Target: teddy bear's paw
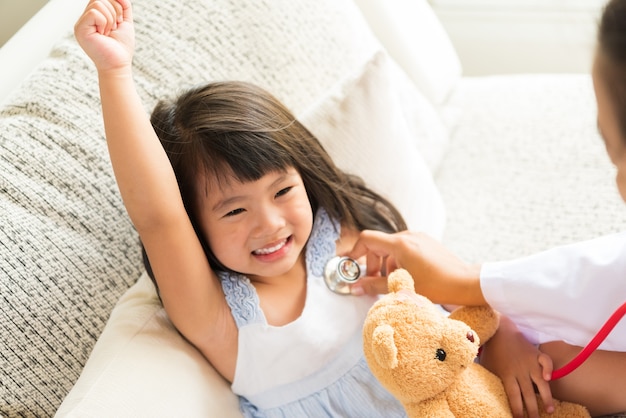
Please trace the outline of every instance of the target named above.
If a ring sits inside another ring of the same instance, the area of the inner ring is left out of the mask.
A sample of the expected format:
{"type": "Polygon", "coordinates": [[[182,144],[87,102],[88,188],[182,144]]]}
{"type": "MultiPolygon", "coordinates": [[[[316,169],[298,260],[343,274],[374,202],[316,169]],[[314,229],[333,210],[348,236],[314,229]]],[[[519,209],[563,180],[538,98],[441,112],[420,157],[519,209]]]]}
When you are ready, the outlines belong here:
{"type": "Polygon", "coordinates": [[[390,293],[394,293],[403,290],[408,290],[414,292],[414,280],[410,274],[406,270],[402,269],[398,269],[389,274],[388,281],[388,288],[390,293]]]}
{"type": "Polygon", "coordinates": [[[463,306],[456,309],[448,316],[452,319],[460,320],[470,326],[474,332],[478,335],[479,339],[483,344],[494,335],[497,330],[499,323],[499,315],[490,307],[486,305],[482,306],[463,306]]]}
{"type": "Polygon", "coordinates": [[[541,411],[540,416],[543,418],[592,418],[588,411],[585,407],[581,405],[563,401],[555,400],[554,401],[555,410],[552,414],[546,413],[543,407],[543,404],[539,396],[537,396],[538,401],[540,410],[541,411]]]}

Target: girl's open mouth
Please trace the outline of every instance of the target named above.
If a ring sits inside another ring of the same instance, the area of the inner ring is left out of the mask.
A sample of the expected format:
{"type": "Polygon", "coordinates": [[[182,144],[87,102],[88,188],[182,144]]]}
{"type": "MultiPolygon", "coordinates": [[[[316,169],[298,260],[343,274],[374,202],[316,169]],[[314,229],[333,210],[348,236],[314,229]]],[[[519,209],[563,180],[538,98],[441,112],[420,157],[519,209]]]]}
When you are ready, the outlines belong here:
{"type": "Polygon", "coordinates": [[[271,246],[255,250],[252,252],[254,255],[258,255],[262,256],[272,254],[284,248],[291,239],[291,235],[285,239],[271,246]]]}

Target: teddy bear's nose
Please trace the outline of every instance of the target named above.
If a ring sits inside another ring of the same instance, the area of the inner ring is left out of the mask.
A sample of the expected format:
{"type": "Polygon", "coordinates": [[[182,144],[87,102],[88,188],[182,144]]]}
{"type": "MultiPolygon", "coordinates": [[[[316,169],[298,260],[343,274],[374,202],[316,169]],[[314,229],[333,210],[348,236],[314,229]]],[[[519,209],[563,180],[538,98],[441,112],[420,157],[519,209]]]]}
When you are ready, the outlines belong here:
{"type": "Polygon", "coordinates": [[[474,336],[472,331],[468,331],[466,337],[469,341],[473,343],[475,340],[474,341],[474,336]]]}

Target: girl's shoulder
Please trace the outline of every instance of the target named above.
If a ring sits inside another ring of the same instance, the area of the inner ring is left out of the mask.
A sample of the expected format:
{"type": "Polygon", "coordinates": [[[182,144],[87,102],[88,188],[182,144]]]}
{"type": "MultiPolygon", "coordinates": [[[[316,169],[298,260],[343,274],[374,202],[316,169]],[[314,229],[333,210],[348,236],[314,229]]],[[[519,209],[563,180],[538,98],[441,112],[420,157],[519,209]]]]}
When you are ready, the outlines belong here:
{"type": "Polygon", "coordinates": [[[349,226],[341,224],[341,231],[338,239],[336,242],[336,251],[337,255],[343,255],[351,251],[359,237],[360,231],[354,227],[349,226]]]}
{"type": "Polygon", "coordinates": [[[360,232],[357,228],[344,222],[341,222],[328,214],[324,208],[319,208],[316,214],[311,240],[313,243],[321,241],[326,242],[330,240],[334,242],[336,248],[334,252],[338,255],[344,254],[350,251],[356,242],[360,232]]]}

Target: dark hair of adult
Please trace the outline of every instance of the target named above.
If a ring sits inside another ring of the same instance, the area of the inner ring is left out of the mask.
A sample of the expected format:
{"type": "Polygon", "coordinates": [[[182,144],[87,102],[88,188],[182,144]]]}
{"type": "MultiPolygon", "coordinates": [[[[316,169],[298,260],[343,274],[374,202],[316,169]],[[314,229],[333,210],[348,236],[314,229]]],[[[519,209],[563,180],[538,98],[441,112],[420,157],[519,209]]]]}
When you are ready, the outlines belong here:
{"type": "Polygon", "coordinates": [[[605,7],[600,21],[598,33],[598,56],[600,64],[599,68],[613,105],[619,124],[622,141],[626,142],[626,0],[611,0],[605,7]]]}
{"type": "MultiPolygon", "coordinates": [[[[240,182],[254,181],[271,172],[295,168],[301,176],[314,214],[322,206],[331,217],[343,224],[360,230],[373,229],[391,233],[406,229],[406,224],[398,210],[386,199],[366,186],[361,178],[344,172],[337,167],[319,142],[292,114],[280,101],[263,89],[252,84],[243,82],[216,82],[189,90],[172,102],[159,102],[152,113],[151,122],[171,162],[187,212],[213,269],[225,270],[224,266],[216,259],[200,233],[197,213],[200,209],[200,194],[210,192],[200,179],[202,175],[225,182],[232,176],[240,182]]],[[[150,275],[154,279],[144,250],[144,263],[150,275]]]]}

